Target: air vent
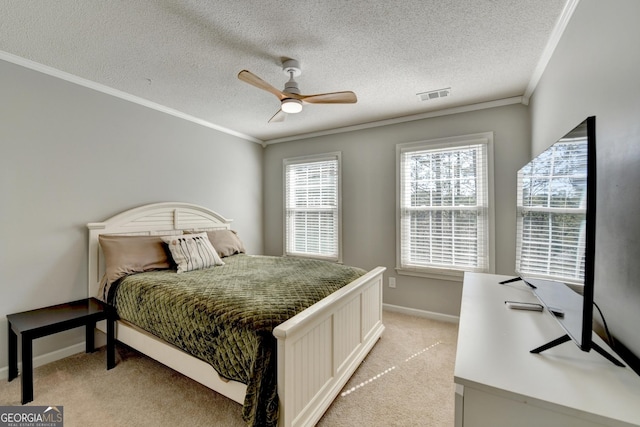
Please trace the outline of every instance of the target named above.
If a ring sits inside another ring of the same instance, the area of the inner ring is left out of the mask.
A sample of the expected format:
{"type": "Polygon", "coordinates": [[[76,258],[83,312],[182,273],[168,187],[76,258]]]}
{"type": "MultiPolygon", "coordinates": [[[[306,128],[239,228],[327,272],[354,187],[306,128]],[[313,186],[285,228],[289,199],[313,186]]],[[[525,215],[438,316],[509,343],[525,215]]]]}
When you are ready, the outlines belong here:
{"type": "Polygon", "coordinates": [[[417,95],[420,101],[427,101],[446,97],[450,96],[451,90],[450,86],[449,88],[445,88],[427,92],[417,93],[417,95]]]}

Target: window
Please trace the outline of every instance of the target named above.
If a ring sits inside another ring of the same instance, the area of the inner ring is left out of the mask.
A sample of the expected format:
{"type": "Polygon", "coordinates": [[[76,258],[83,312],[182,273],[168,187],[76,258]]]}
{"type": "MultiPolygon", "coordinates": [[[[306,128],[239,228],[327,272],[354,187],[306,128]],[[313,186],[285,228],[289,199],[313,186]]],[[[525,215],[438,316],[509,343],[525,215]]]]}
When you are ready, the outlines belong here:
{"type": "Polygon", "coordinates": [[[419,275],[455,280],[463,275],[463,271],[493,272],[491,251],[492,239],[490,235],[492,216],[490,208],[490,171],[492,132],[461,137],[448,138],[418,143],[397,145],[398,169],[398,254],[397,269],[399,273],[419,275]]]}
{"type": "Polygon", "coordinates": [[[518,172],[518,200],[516,270],[519,274],[550,278],[580,284],[584,283],[584,269],[587,179],[587,138],[567,139],[552,146],[518,172]]]}
{"type": "Polygon", "coordinates": [[[285,255],[322,258],[341,262],[340,224],[341,220],[340,202],[341,160],[340,153],[331,153],[325,155],[288,159],[284,159],[285,203],[285,255]]]}

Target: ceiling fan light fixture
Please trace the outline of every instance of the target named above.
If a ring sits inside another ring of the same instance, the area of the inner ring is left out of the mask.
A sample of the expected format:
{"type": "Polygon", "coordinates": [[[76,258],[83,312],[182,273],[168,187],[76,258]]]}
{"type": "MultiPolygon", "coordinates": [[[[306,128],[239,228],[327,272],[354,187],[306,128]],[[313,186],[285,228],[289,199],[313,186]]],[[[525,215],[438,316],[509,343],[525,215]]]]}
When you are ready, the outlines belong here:
{"type": "Polygon", "coordinates": [[[296,82],[295,77],[301,74],[299,63],[294,60],[287,60],[283,62],[283,72],[291,78],[286,82],[284,90],[279,90],[259,77],[247,70],[243,70],[238,73],[238,79],[257,88],[268,92],[276,96],[281,103],[280,109],[269,121],[269,123],[278,122],[282,122],[287,114],[291,114],[300,113],[303,108],[303,103],[316,104],[351,104],[357,102],[357,96],[351,91],[346,91],[306,95],[302,95],[296,82]]]}
{"type": "Polygon", "coordinates": [[[302,111],[302,101],[297,99],[290,98],[286,98],[281,101],[281,108],[285,113],[292,114],[298,113],[302,111]]]}

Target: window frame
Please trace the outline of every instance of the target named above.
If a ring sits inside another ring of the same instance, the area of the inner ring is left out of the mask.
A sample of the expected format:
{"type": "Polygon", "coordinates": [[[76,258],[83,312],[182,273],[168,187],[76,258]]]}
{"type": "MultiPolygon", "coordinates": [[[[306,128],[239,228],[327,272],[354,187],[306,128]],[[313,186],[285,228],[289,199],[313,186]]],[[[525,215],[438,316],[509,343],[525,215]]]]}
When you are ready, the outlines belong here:
{"type": "Polygon", "coordinates": [[[291,257],[308,258],[324,260],[342,263],[342,152],[330,152],[326,153],[287,158],[283,159],[283,239],[283,256],[291,257]],[[326,256],[318,254],[293,252],[289,250],[287,239],[288,227],[288,206],[287,168],[288,165],[310,164],[327,161],[337,161],[337,167],[336,193],[337,197],[337,226],[334,235],[337,242],[337,252],[336,256],[326,256]]]}
{"type": "Polygon", "coordinates": [[[396,269],[398,274],[461,282],[466,271],[480,271],[490,273],[495,272],[495,223],[493,165],[493,131],[473,134],[440,138],[414,142],[397,144],[396,149],[396,269]],[[402,158],[404,153],[416,151],[433,150],[461,147],[482,144],[486,146],[486,159],[487,223],[487,268],[483,270],[452,266],[446,267],[437,267],[433,266],[425,267],[403,265],[402,258],[402,208],[402,175],[403,171],[402,158]]]}

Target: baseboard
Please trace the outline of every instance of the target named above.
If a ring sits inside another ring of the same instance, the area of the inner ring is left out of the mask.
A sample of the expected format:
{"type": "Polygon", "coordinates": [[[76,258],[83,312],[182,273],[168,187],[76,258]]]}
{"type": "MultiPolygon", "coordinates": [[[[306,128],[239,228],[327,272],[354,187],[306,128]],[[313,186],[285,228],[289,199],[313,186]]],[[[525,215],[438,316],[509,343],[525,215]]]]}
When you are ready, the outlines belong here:
{"type": "Polygon", "coordinates": [[[383,304],[383,310],[385,310],[414,316],[427,318],[431,319],[445,322],[459,324],[459,317],[440,313],[417,309],[394,305],[388,304],[383,304]]]}
{"type": "MultiPolygon", "coordinates": [[[[435,320],[451,323],[459,323],[459,317],[446,314],[411,308],[388,304],[383,304],[383,310],[391,311],[414,316],[428,318],[435,320]]],[[[33,363],[34,368],[40,366],[53,362],[78,353],[84,352],[86,347],[84,340],[83,342],[58,350],[35,357],[33,363]]],[[[106,337],[102,334],[96,334],[95,343],[95,347],[98,348],[106,344],[106,337]]],[[[0,378],[6,378],[8,375],[8,366],[0,367],[0,378]]],[[[19,368],[21,371],[21,362],[19,362],[19,368]]]]}
{"type": "MultiPolygon", "coordinates": [[[[33,362],[33,367],[35,368],[67,357],[86,351],[86,345],[84,341],[62,349],[57,350],[41,355],[34,357],[33,362]]],[[[8,366],[0,367],[0,378],[8,378],[8,366]]],[[[22,370],[22,364],[19,360],[18,365],[19,372],[22,370]]]]}

